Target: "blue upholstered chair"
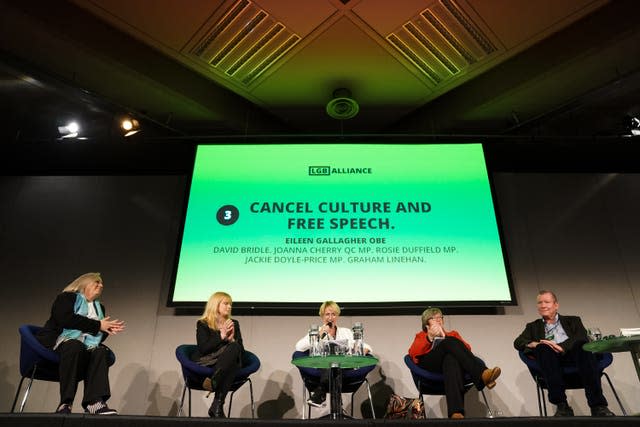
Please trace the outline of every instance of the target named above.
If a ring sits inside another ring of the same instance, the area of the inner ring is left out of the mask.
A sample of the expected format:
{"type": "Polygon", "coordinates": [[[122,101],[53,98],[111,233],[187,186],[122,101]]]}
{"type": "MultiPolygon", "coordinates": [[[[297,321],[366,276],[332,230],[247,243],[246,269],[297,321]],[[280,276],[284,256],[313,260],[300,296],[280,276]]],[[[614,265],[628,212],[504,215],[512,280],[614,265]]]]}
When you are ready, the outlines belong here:
{"type": "MultiPolygon", "coordinates": [[[[407,354],[404,358],[404,362],[409,369],[415,385],[419,393],[419,399],[422,401],[425,412],[425,419],[426,417],[426,405],[424,405],[424,400],[423,395],[434,395],[441,396],[445,395],[444,384],[444,375],[441,373],[432,372],[420,367],[414,363],[411,357],[407,354]]],[[[470,376],[466,373],[465,378],[465,392],[475,386],[470,376]]],[[[490,417],[494,415],[488,403],[484,390],[480,391],[490,417]]],[[[475,357],[480,360],[482,359],[475,357]]]]}
{"type": "MultiPolygon", "coordinates": [[[[354,396],[356,391],[364,384],[366,384],[367,391],[371,408],[372,416],[375,420],[375,414],[369,382],[366,377],[375,368],[375,364],[371,366],[355,369],[342,369],[342,384],[341,389],[342,393],[351,393],[351,416],[353,417],[354,396]]],[[[307,392],[311,392],[318,384],[320,380],[322,370],[313,368],[297,367],[300,372],[303,382],[303,403],[307,407],[307,411],[303,409],[302,413],[303,419],[307,418],[304,412],[308,412],[308,418],[311,418],[311,405],[306,404],[307,398],[307,392]]],[[[292,360],[297,358],[309,356],[308,351],[303,352],[295,351],[292,356],[292,360]]]]}
{"type": "MultiPolygon", "coordinates": [[[[20,358],[20,369],[21,379],[18,386],[12,406],[11,412],[14,412],[24,381],[28,377],[29,381],[21,403],[19,412],[23,412],[27,400],[34,380],[38,380],[54,382],[59,382],[59,355],[55,352],[45,347],[37,340],[35,335],[43,328],[39,326],[25,324],[19,327],[19,332],[21,337],[20,358]]],[[[110,350],[108,363],[109,367],[115,363],[115,354],[110,350]]]]}
{"type": "MultiPolygon", "coordinates": [[[[523,351],[519,351],[519,357],[526,365],[536,385],[539,411],[540,416],[547,416],[546,399],[543,391],[548,388],[536,359],[527,355],[523,351]]],[[[608,375],[604,370],[612,363],[613,357],[611,353],[596,353],[596,357],[598,362],[598,367],[600,375],[605,377],[620,407],[623,414],[627,415],[626,411],[622,404],[616,391],[608,375]]],[[[578,372],[577,366],[566,366],[562,368],[563,370],[563,379],[566,389],[583,389],[584,387],[582,380],[578,372]]]]}
{"type": "MultiPolygon", "coordinates": [[[[191,417],[191,390],[197,390],[206,391],[202,386],[204,379],[213,375],[216,369],[202,366],[191,360],[191,356],[198,347],[195,345],[182,344],[176,348],[176,357],[180,364],[185,382],[179,407],[178,416],[182,413],[186,393],[188,389],[188,416],[191,417]]],[[[250,376],[260,368],[260,360],[254,353],[245,350],[242,354],[242,366],[238,372],[230,390],[227,417],[229,417],[231,413],[232,402],[234,393],[246,383],[249,383],[250,390],[251,408],[252,419],[255,417],[255,408],[252,382],[250,376]]]]}

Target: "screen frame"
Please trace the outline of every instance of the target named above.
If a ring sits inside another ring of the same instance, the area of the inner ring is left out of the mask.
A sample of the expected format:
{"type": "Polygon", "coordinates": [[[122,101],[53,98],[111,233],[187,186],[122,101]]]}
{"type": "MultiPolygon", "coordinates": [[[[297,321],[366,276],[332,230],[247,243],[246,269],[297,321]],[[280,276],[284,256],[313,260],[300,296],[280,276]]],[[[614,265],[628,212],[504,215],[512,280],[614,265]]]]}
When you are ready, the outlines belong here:
{"type": "MultiPolygon", "coordinates": [[[[479,141],[468,141],[456,142],[444,141],[442,142],[404,142],[400,145],[462,145],[477,144],[481,146],[486,170],[494,216],[496,224],[510,299],[506,300],[488,300],[476,301],[472,300],[446,301],[433,300],[429,301],[420,301],[348,302],[335,301],[340,307],[351,315],[418,315],[427,307],[443,307],[465,311],[493,312],[507,306],[516,306],[517,302],[513,282],[498,201],[496,195],[493,172],[490,168],[491,163],[487,157],[486,143],[479,141]]],[[[203,146],[241,146],[251,145],[255,146],[270,145],[290,146],[315,144],[340,146],[344,144],[328,142],[289,142],[249,143],[227,142],[203,143],[196,143],[185,190],[174,259],[172,265],[170,286],[166,306],[175,308],[179,311],[190,314],[206,305],[206,301],[177,301],[173,299],[174,294],[190,196],[198,147],[203,146]]],[[[324,301],[310,302],[272,302],[250,301],[233,301],[233,312],[237,315],[301,315],[316,314],[319,306],[324,301]]],[[[372,142],[350,142],[351,145],[379,145],[392,147],[399,143],[370,141],[372,142]]],[[[212,288],[212,293],[218,290],[212,288]]]]}

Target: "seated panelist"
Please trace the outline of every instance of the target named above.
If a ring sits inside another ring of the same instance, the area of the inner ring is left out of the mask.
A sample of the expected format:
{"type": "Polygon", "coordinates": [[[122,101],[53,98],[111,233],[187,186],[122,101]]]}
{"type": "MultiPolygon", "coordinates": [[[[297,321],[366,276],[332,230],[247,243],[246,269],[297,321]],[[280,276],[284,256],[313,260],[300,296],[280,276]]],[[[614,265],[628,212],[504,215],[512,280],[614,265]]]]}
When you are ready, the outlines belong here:
{"type": "MultiPolygon", "coordinates": [[[[331,340],[346,340],[348,348],[353,348],[354,344],[353,331],[349,328],[337,326],[341,311],[339,306],[333,301],[326,301],[320,305],[319,314],[322,324],[319,329],[319,337],[321,343],[331,340]]],[[[315,389],[311,391],[307,404],[317,407],[325,406],[326,395],[329,388],[329,369],[324,369],[320,380],[315,389]]],[[[295,350],[301,352],[310,350],[309,335],[305,335],[295,344],[295,350]]],[[[372,351],[371,347],[365,343],[363,345],[364,353],[367,354],[372,351]]]]}
{"type": "Polygon", "coordinates": [[[417,333],[408,352],[414,363],[428,371],[444,374],[444,386],[449,418],[458,419],[464,418],[464,382],[465,371],[470,375],[477,389],[481,391],[484,387],[493,388],[496,384],[496,380],[501,372],[500,367],[488,368],[476,358],[471,351],[471,347],[461,336],[457,331],[444,329],[444,318],[442,312],[439,308],[428,308],[421,314],[422,330],[417,333]]]}
{"type": "Polygon", "coordinates": [[[540,318],[526,324],[525,328],[522,332],[514,341],[514,348],[536,359],[542,371],[544,379],[548,386],[548,395],[549,401],[557,406],[555,416],[574,416],[573,409],[569,406],[562,377],[562,365],[567,363],[576,365],[584,383],[587,400],[592,416],[611,416],[615,415],[608,408],[608,403],[602,392],[601,380],[597,366],[597,361],[593,353],[583,350],[582,346],[588,341],[587,332],[578,316],[559,315],[558,311],[559,305],[558,300],[554,292],[547,290],[540,290],[537,296],[537,308],[540,318]]]}
{"type": "Polygon", "coordinates": [[[215,418],[224,418],[223,406],[226,396],[231,387],[237,373],[241,367],[241,357],[244,350],[239,322],[231,318],[232,302],[231,296],[224,292],[215,292],[209,299],[205,307],[203,314],[196,324],[196,334],[197,350],[192,356],[192,360],[203,366],[215,368],[213,376],[204,380],[203,388],[214,393],[214,398],[208,412],[209,416],[215,418]]]}
{"type": "Polygon", "coordinates": [[[55,413],[70,414],[79,382],[84,380],[84,390],[81,404],[87,414],[114,415],[118,412],[108,407],[106,402],[111,397],[108,375],[108,363],[109,349],[101,343],[108,337],[125,330],[125,322],[105,316],[105,309],[99,299],[105,286],[99,273],[92,272],[81,275],[64,288],[57,296],[52,305],[50,317],[36,337],[43,346],[54,350],[60,357],[59,370],[60,402],[55,413]]]}

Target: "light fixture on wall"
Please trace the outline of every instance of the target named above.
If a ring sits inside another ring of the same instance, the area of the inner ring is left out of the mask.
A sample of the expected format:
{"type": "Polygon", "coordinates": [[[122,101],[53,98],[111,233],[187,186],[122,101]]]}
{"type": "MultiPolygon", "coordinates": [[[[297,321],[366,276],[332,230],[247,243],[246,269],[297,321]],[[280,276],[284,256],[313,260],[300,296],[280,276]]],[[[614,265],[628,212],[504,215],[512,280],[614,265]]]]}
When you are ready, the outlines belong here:
{"type": "Polygon", "coordinates": [[[625,129],[627,132],[627,136],[640,136],[640,120],[638,117],[627,115],[624,120],[625,129]]]}
{"type": "Polygon", "coordinates": [[[57,127],[60,139],[77,138],[80,130],[79,124],[75,121],[70,121],[66,124],[57,127]]]}
{"type": "Polygon", "coordinates": [[[338,88],[333,93],[333,99],[326,104],[326,111],[329,116],[335,119],[342,120],[350,119],[356,116],[359,111],[359,104],[351,96],[351,92],[345,88],[338,88]]]}
{"type": "Polygon", "coordinates": [[[130,117],[124,117],[120,122],[120,127],[123,132],[124,137],[128,137],[133,135],[137,133],[141,130],[139,122],[135,119],[130,117]]]}

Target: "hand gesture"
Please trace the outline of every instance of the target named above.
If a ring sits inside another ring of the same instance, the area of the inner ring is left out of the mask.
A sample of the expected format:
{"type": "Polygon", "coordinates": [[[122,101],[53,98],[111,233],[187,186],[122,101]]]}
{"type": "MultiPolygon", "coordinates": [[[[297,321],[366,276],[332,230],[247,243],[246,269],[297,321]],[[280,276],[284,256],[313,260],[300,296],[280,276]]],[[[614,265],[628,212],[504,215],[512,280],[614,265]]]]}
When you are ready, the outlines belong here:
{"type": "Polygon", "coordinates": [[[110,335],[114,335],[125,330],[125,322],[117,319],[111,320],[110,316],[108,316],[101,320],[100,321],[100,330],[110,335]]]}
{"type": "Polygon", "coordinates": [[[228,327],[227,329],[228,331],[227,340],[231,342],[232,341],[234,341],[235,331],[235,326],[232,320],[230,319],[228,319],[226,323],[228,323],[228,327]]]}
{"type": "Polygon", "coordinates": [[[432,342],[435,337],[445,337],[445,333],[443,327],[439,324],[435,324],[431,326],[430,325],[427,332],[430,342],[431,340],[432,342]]]}
{"type": "Polygon", "coordinates": [[[332,328],[333,325],[329,326],[330,321],[329,323],[323,325],[322,326],[319,330],[319,333],[321,337],[330,335],[332,328]]]}
{"type": "Polygon", "coordinates": [[[220,329],[220,333],[221,337],[222,340],[233,341],[235,332],[234,329],[234,324],[232,320],[231,319],[227,319],[223,324],[220,329]]]}
{"type": "Polygon", "coordinates": [[[540,344],[544,344],[549,346],[557,353],[563,353],[564,350],[563,350],[561,346],[559,346],[555,341],[543,339],[541,341],[540,339],[540,344]]]}

